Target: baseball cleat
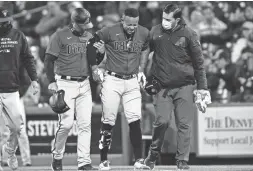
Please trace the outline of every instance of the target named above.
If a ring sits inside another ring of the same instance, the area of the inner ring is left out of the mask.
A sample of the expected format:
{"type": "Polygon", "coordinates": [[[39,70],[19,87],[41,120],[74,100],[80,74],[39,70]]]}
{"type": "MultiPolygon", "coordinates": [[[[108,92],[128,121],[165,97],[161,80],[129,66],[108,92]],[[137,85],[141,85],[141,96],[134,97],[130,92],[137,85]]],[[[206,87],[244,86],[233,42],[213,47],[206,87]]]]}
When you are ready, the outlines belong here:
{"type": "Polygon", "coordinates": [[[58,159],[53,159],[52,166],[51,164],[52,171],[62,171],[62,160],[61,159],[57,160],[58,159]]]}
{"type": "Polygon", "coordinates": [[[4,150],[7,152],[8,156],[7,163],[9,167],[10,168],[14,171],[18,169],[18,162],[17,158],[15,154],[15,151],[11,150],[8,149],[6,145],[4,145],[4,150]],[[12,151],[14,152],[9,152],[12,151]]]}
{"type": "Polygon", "coordinates": [[[18,169],[18,163],[17,158],[15,154],[11,155],[10,155],[7,160],[8,165],[13,171],[18,169]]]}
{"type": "Polygon", "coordinates": [[[95,168],[91,166],[93,165],[90,164],[86,164],[86,165],[79,167],[78,166],[78,171],[92,170],[98,170],[95,168]]]}
{"type": "Polygon", "coordinates": [[[144,159],[140,158],[142,159],[137,159],[135,163],[134,164],[134,169],[149,169],[149,167],[144,164],[144,159]]]}
{"type": "Polygon", "coordinates": [[[187,163],[186,161],[182,160],[177,160],[176,164],[177,166],[177,170],[189,170],[190,168],[187,163]]]}
{"type": "Polygon", "coordinates": [[[110,170],[111,169],[110,166],[110,162],[107,160],[103,161],[102,161],[99,166],[99,170],[110,170]]]}
{"type": "Polygon", "coordinates": [[[148,158],[147,157],[144,161],[145,168],[144,166],[143,170],[152,170],[156,167],[155,166],[156,161],[152,161],[148,158]]]}

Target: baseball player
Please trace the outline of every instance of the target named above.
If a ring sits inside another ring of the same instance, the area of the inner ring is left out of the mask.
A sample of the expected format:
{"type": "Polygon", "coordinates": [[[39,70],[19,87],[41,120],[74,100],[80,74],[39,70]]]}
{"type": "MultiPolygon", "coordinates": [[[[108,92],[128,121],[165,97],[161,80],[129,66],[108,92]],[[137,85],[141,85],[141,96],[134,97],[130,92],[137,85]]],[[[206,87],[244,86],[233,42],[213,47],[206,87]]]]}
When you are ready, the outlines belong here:
{"type": "MultiPolygon", "coordinates": [[[[124,12],[121,22],[109,27],[106,27],[96,33],[105,44],[106,54],[104,80],[102,80],[101,98],[102,104],[102,124],[101,128],[99,146],[101,157],[101,162],[99,166],[99,170],[110,170],[110,164],[107,158],[108,150],[110,149],[112,138],[112,130],[115,124],[119,106],[121,99],[123,106],[125,115],[129,124],[130,132],[130,138],[136,162],[134,163],[135,168],[141,168],[143,165],[142,153],[141,151],[142,137],[140,125],[141,113],[141,100],[140,85],[145,84],[145,76],[143,73],[149,52],[149,30],[139,25],[138,26],[139,14],[137,10],[132,8],[128,8],[124,12]]],[[[98,75],[97,78],[101,78],[95,67],[93,67],[93,75],[98,75]]]]}
{"type": "MultiPolygon", "coordinates": [[[[31,85],[33,88],[35,94],[37,93],[39,88],[35,65],[34,58],[29,51],[28,43],[24,34],[20,31],[12,28],[12,23],[11,25],[12,18],[9,14],[9,12],[3,8],[0,8],[0,113],[4,115],[7,120],[7,123],[0,125],[3,126],[7,125],[10,131],[10,135],[6,143],[3,148],[8,155],[7,161],[8,165],[12,170],[16,170],[18,167],[18,162],[15,154],[17,147],[18,143],[18,139],[24,123],[21,112],[19,89],[20,83],[19,76],[19,72],[21,64],[21,60],[26,69],[31,80],[32,80],[31,85]]],[[[3,132],[0,133],[3,134],[3,132]]]]}
{"type": "Polygon", "coordinates": [[[153,127],[152,143],[150,147],[149,153],[144,163],[148,166],[148,169],[152,170],[160,153],[164,138],[164,136],[169,124],[172,112],[174,110],[176,124],[178,129],[177,136],[177,142],[176,163],[178,169],[190,169],[187,163],[189,159],[190,147],[191,126],[195,112],[193,92],[195,88],[195,82],[197,82],[197,91],[201,98],[199,99],[205,99],[205,97],[209,97],[209,101],[201,101],[197,102],[199,109],[204,113],[207,103],[210,103],[210,94],[207,89],[207,81],[203,62],[204,62],[200,43],[195,31],[194,31],[186,25],[182,17],[182,11],[177,5],[169,4],[163,9],[163,18],[162,23],[153,27],[150,33],[150,48],[154,53],[153,61],[151,71],[151,75],[145,88],[148,93],[155,95],[154,100],[154,105],[156,113],[156,117],[153,127]]]}
{"type": "Polygon", "coordinates": [[[75,115],[77,119],[78,131],[77,149],[78,161],[78,171],[89,170],[95,170],[91,164],[90,151],[91,129],[91,122],[92,102],[90,85],[89,80],[90,70],[87,57],[87,46],[89,41],[93,36],[88,30],[94,27],[90,21],[90,14],[85,8],[76,8],[71,14],[71,22],[70,26],[61,29],[53,34],[51,38],[46,51],[45,62],[46,73],[50,83],[48,87],[49,90],[56,91],[61,90],[65,93],[64,100],[69,108],[66,112],[58,115],[59,121],[58,129],[55,135],[54,143],[52,149],[53,158],[52,167],[54,171],[62,171],[62,160],[65,148],[65,144],[69,133],[73,125],[75,115]]]}

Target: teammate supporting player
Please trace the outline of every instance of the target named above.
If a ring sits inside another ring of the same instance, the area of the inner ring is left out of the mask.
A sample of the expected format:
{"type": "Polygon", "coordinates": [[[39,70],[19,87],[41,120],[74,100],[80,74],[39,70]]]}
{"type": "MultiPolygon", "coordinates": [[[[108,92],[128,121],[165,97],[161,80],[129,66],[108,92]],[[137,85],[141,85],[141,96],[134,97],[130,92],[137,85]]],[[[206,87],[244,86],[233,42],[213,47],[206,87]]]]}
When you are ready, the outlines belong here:
{"type": "MultiPolygon", "coordinates": [[[[109,27],[106,27],[96,33],[105,44],[106,50],[106,54],[104,79],[102,83],[101,97],[102,103],[102,124],[100,134],[99,146],[101,157],[101,162],[99,166],[99,170],[110,170],[110,166],[107,157],[111,144],[112,138],[112,130],[115,124],[118,109],[121,99],[122,101],[125,115],[129,124],[130,132],[130,138],[136,162],[134,163],[135,168],[142,168],[143,164],[142,153],[141,151],[142,137],[140,125],[141,113],[141,100],[140,85],[145,84],[146,79],[143,73],[149,52],[149,30],[139,25],[138,26],[139,16],[139,12],[135,9],[130,8],[125,10],[121,22],[109,27]]],[[[97,76],[97,71],[92,73],[97,76]]],[[[96,71],[96,67],[93,67],[93,70],[96,71]]],[[[101,78],[100,75],[96,78],[101,78]]]]}
{"type": "MultiPolygon", "coordinates": [[[[160,153],[164,138],[164,135],[168,127],[173,109],[174,109],[175,119],[178,130],[177,135],[177,143],[176,162],[178,169],[189,169],[188,162],[190,150],[190,144],[191,128],[195,110],[193,92],[196,87],[194,82],[197,82],[197,90],[201,97],[210,96],[210,95],[207,89],[207,81],[203,63],[204,62],[200,43],[197,36],[196,32],[189,28],[185,23],[182,17],[182,11],[177,5],[169,4],[163,9],[163,18],[162,23],[153,27],[150,33],[151,49],[154,53],[153,62],[151,70],[151,75],[146,86],[146,90],[151,94],[156,94],[154,98],[156,115],[155,121],[153,127],[152,143],[150,147],[149,153],[144,163],[152,170],[160,153]]],[[[201,102],[198,107],[201,111],[205,111],[206,104],[201,102]]]]}
{"type": "Polygon", "coordinates": [[[78,128],[78,140],[77,144],[78,166],[78,171],[89,170],[97,170],[91,166],[90,151],[91,125],[92,100],[89,79],[89,66],[87,56],[87,47],[89,39],[93,37],[91,33],[87,31],[93,27],[92,23],[90,21],[90,14],[86,9],[80,8],[76,8],[71,15],[72,24],[68,27],[66,27],[56,32],[52,36],[46,51],[45,66],[48,78],[50,82],[48,89],[53,91],[62,90],[66,91],[64,100],[70,109],[66,112],[58,115],[59,119],[59,125],[55,137],[52,152],[53,156],[52,169],[55,171],[62,171],[62,160],[65,148],[65,144],[69,133],[73,125],[74,115],[76,115],[78,128]],[[54,66],[56,70],[54,74],[54,66]]]}
{"type": "MultiPolygon", "coordinates": [[[[35,95],[38,91],[39,87],[37,80],[37,77],[34,59],[29,50],[28,44],[25,35],[20,31],[12,28],[12,23],[11,25],[12,18],[7,10],[0,8],[0,43],[1,41],[0,50],[0,113],[5,115],[5,117],[7,120],[7,125],[10,131],[10,136],[3,148],[8,155],[7,161],[8,165],[12,170],[16,170],[18,167],[18,162],[15,154],[18,144],[18,139],[23,126],[24,122],[21,115],[22,109],[20,105],[20,96],[18,91],[20,86],[19,73],[21,64],[21,60],[26,69],[31,80],[32,80],[31,85],[35,95]]],[[[1,123],[0,127],[5,127],[5,124],[1,123]]],[[[1,132],[4,129],[0,128],[1,132]]],[[[1,118],[2,122],[4,120],[1,118]]],[[[3,134],[3,132],[0,133],[3,134]]]]}

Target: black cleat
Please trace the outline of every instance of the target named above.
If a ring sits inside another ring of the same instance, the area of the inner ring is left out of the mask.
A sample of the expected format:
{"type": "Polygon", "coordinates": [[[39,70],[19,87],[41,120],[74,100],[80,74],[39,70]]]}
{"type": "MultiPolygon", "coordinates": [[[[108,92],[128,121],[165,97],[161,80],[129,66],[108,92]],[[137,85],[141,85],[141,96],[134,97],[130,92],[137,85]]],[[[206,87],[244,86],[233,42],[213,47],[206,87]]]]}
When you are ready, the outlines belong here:
{"type": "Polygon", "coordinates": [[[189,170],[190,168],[187,163],[187,161],[181,160],[177,160],[176,165],[177,165],[177,169],[180,170],[189,170]]]}
{"type": "Polygon", "coordinates": [[[155,166],[156,161],[151,161],[150,158],[147,157],[144,161],[144,165],[147,166],[142,169],[145,170],[152,170],[156,167],[155,166]]]}
{"type": "Polygon", "coordinates": [[[82,171],[91,170],[98,170],[95,168],[91,166],[93,165],[89,164],[86,164],[86,165],[79,167],[78,166],[78,171],[82,171]]]}
{"type": "Polygon", "coordinates": [[[53,171],[62,171],[62,160],[61,159],[57,160],[58,159],[53,159],[52,166],[51,164],[52,170],[53,171]]]}

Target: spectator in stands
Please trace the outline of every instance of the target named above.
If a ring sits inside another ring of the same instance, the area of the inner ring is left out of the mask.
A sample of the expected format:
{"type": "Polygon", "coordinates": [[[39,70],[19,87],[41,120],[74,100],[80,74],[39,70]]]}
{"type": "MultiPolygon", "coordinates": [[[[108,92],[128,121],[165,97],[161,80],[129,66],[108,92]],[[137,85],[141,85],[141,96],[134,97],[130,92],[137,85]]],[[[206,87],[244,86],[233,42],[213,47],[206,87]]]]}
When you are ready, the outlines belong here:
{"type": "Polygon", "coordinates": [[[199,34],[198,25],[205,20],[204,19],[204,18],[201,11],[202,10],[196,9],[194,10],[190,13],[188,14],[190,15],[189,20],[189,25],[192,29],[198,33],[199,36],[199,34]]]}
{"type": "Polygon", "coordinates": [[[156,25],[160,23],[162,14],[162,10],[159,7],[159,3],[156,1],[147,1],[149,2],[144,2],[140,4],[139,11],[140,16],[139,23],[140,25],[145,27],[149,29],[149,31],[152,27],[152,26],[156,25]]]}
{"type": "Polygon", "coordinates": [[[240,101],[251,102],[253,102],[253,83],[252,85],[253,77],[253,33],[252,31],[249,35],[249,36],[246,47],[242,50],[241,56],[237,62],[240,67],[240,71],[239,73],[238,80],[240,83],[240,88],[241,92],[240,101]]]}
{"type": "Polygon", "coordinates": [[[216,17],[213,11],[213,7],[210,5],[208,6],[206,6],[202,7],[202,13],[204,17],[204,21],[200,22],[198,26],[197,27],[198,30],[201,38],[201,42],[207,42],[217,44],[222,44],[220,37],[221,33],[225,30],[227,29],[227,25],[216,17]]]}
{"type": "Polygon", "coordinates": [[[102,16],[98,16],[97,19],[98,25],[98,29],[102,29],[104,27],[110,26],[116,23],[117,22],[119,22],[120,18],[120,17],[117,10],[117,6],[116,2],[108,1],[104,4],[104,7],[103,12],[104,10],[104,15],[102,16]]]}
{"type": "Polygon", "coordinates": [[[236,63],[240,57],[243,49],[247,47],[249,36],[250,34],[253,30],[253,22],[252,22],[247,21],[243,23],[241,30],[242,34],[240,38],[238,39],[234,45],[232,50],[232,54],[231,59],[233,63],[236,63]]]}
{"type": "Polygon", "coordinates": [[[41,36],[41,45],[44,47],[46,47],[48,43],[49,39],[49,38],[51,35],[53,33],[58,29],[66,25],[67,23],[66,24],[68,17],[69,14],[63,11],[60,6],[58,2],[50,1],[46,4],[48,5],[48,9],[46,12],[47,14],[43,17],[41,19],[35,28],[35,32],[41,36]]]}
{"type": "Polygon", "coordinates": [[[245,10],[244,14],[245,18],[246,21],[250,21],[253,22],[253,7],[249,5],[249,6],[246,7],[245,10]]]}

